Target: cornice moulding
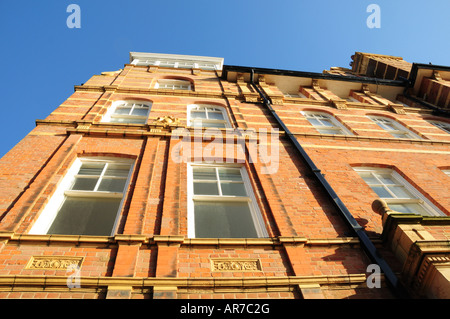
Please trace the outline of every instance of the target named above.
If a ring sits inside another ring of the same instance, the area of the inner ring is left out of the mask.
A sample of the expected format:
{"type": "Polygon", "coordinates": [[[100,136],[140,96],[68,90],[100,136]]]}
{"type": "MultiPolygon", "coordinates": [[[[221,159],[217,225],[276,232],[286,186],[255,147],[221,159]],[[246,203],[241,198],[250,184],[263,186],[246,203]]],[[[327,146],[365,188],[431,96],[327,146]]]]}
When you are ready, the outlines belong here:
{"type": "MultiPolygon", "coordinates": [[[[81,289],[91,288],[110,287],[120,288],[127,287],[131,287],[135,289],[152,287],[157,290],[164,287],[183,288],[208,288],[213,289],[216,287],[232,287],[237,289],[245,287],[263,287],[290,286],[314,284],[319,285],[341,285],[356,284],[358,285],[366,283],[366,274],[350,274],[348,275],[312,276],[301,276],[269,277],[265,276],[236,278],[232,277],[212,278],[193,278],[143,277],[90,277],[80,276],[80,283],[81,289]]],[[[11,290],[22,287],[38,287],[48,289],[56,288],[58,287],[62,290],[68,290],[67,283],[68,276],[26,275],[6,275],[0,277],[0,291],[6,289],[11,290]]],[[[72,288],[71,291],[77,291],[77,288],[72,288]]]]}
{"type": "Polygon", "coordinates": [[[159,235],[149,236],[138,234],[118,234],[112,237],[102,236],[57,235],[17,234],[13,232],[0,232],[0,239],[11,241],[18,241],[22,243],[33,243],[40,242],[48,244],[53,243],[72,243],[77,244],[101,243],[110,244],[125,243],[160,244],[178,244],[186,246],[195,245],[203,246],[207,245],[228,246],[242,246],[269,245],[302,244],[314,246],[358,244],[359,240],[355,237],[331,238],[286,237],[282,236],[278,237],[260,238],[187,238],[182,235],[159,235]]]}

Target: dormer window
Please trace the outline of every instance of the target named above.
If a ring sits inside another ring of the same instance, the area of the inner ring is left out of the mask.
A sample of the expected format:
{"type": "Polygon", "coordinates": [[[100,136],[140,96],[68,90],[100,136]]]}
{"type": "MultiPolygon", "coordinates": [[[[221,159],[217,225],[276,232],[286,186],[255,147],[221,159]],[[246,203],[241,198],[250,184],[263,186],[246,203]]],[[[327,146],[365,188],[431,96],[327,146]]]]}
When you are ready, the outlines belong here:
{"type": "Polygon", "coordinates": [[[184,80],[168,79],[159,79],[155,85],[156,90],[157,89],[161,89],[178,90],[191,90],[191,82],[189,81],[184,80]]]}
{"type": "Polygon", "coordinates": [[[191,69],[214,70],[222,70],[224,58],[208,57],[199,56],[179,55],[163,54],[143,53],[131,52],[130,55],[130,63],[139,66],[157,66],[167,68],[180,68],[191,69]]]}

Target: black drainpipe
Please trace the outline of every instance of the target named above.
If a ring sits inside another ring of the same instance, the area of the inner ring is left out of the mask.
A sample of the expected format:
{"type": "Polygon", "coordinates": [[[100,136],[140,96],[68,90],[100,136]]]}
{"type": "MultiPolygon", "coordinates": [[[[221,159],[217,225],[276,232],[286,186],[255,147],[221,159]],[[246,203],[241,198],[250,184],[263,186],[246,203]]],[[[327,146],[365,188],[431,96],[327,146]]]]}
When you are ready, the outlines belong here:
{"type": "Polygon", "coordinates": [[[281,128],[295,147],[298,152],[305,163],[312,172],[333,202],[346,223],[353,231],[359,239],[363,249],[373,263],[377,264],[385,276],[388,285],[394,292],[398,298],[409,299],[410,297],[406,290],[400,282],[395,274],[387,263],[379,253],[373,243],[369,238],[363,228],[358,223],[327,181],[295,137],[286,126],[271,105],[270,101],[254,82],[254,71],[252,68],[250,81],[263,100],[265,105],[269,110],[281,128]]]}

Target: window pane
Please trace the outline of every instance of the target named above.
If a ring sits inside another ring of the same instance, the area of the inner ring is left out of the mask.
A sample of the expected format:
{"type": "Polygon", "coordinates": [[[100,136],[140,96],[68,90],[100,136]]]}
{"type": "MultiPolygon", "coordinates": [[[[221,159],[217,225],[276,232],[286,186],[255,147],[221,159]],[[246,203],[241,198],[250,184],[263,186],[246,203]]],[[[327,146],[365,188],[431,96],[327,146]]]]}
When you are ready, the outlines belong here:
{"type": "Polygon", "coordinates": [[[387,122],[377,122],[378,125],[382,128],[386,130],[396,130],[396,127],[395,127],[391,124],[387,122]]]}
{"type": "Polygon", "coordinates": [[[429,215],[429,214],[423,207],[418,204],[388,204],[389,208],[390,208],[395,211],[403,213],[409,213],[425,215],[429,215]]]}
{"type": "Polygon", "coordinates": [[[99,179],[95,177],[93,178],[85,178],[80,177],[76,178],[71,188],[71,190],[93,191],[98,180],[99,179]]]}
{"type": "Polygon", "coordinates": [[[122,123],[139,124],[145,124],[147,120],[148,119],[143,119],[125,118],[119,118],[113,117],[110,122],[115,123],[122,123]]]}
{"type": "Polygon", "coordinates": [[[193,169],[193,174],[194,180],[217,180],[215,168],[210,168],[196,167],[194,168],[193,169]]]}
{"type": "Polygon", "coordinates": [[[99,176],[101,173],[103,169],[105,164],[93,163],[83,163],[78,173],[78,175],[95,175],[99,176]]]}
{"type": "Polygon", "coordinates": [[[159,66],[166,67],[174,67],[175,63],[176,62],[166,61],[161,61],[159,65],[159,66]]]}
{"type": "Polygon", "coordinates": [[[125,177],[127,177],[130,169],[130,165],[124,164],[126,165],[114,164],[109,164],[107,170],[106,168],[105,176],[125,177]]]}
{"type": "Polygon", "coordinates": [[[221,120],[225,120],[224,119],[222,112],[210,112],[212,111],[208,112],[208,115],[209,119],[221,120]]]}
{"type": "Polygon", "coordinates": [[[320,121],[317,120],[313,118],[308,118],[308,121],[314,126],[321,126],[321,125],[320,121]]]}
{"type": "Polygon", "coordinates": [[[47,234],[87,235],[107,236],[111,235],[112,230],[120,204],[121,199],[105,199],[83,198],[73,198],[67,197],[60,209],[47,234]]]}
{"type": "Polygon", "coordinates": [[[218,202],[195,202],[194,215],[195,213],[195,237],[200,238],[253,238],[258,237],[251,215],[248,203],[218,202]]]}
{"type": "Polygon", "coordinates": [[[439,122],[431,122],[431,124],[432,124],[448,133],[450,133],[450,125],[449,123],[439,122]]]}
{"type": "Polygon", "coordinates": [[[220,128],[226,128],[226,126],[224,122],[203,122],[202,125],[203,127],[220,128]]]}
{"type": "Polygon", "coordinates": [[[196,119],[206,119],[206,115],[205,111],[191,111],[191,118],[196,119]]]}
{"type": "Polygon", "coordinates": [[[98,191],[118,192],[123,192],[126,181],[126,179],[122,178],[121,179],[109,178],[103,178],[99,186],[98,191]]]}
{"type": "Polygon", "coordinates": [[[194,194],[197,195],[219,195],[219,192],[218,187],[216,182],[194,182],[194,194]]]}
{"type": "Polygon", "coordinates": [[[131,115],[140,116],[146,116],[148,112],[148,108],[134,108],[132,113],[131,114],[131,115]]]}
{"type": "Polygon", "coordinates": [[[130,107],[117,107],[114,113],[120,115],[124,115],[122,114],[128,115],[130,113],[131,109],[130,107]]]}
{"type": "Polygon", "coordinates": [[[393,197],[384,187],[380,187],[375,186],[371,187],[376,193],[380,198],[393,198],[393,197]]]}
{"type": "Polygon", "coordinates": [[[397,186],[399,187],[393,186],[388,186],[389,190],[394,193],[397,198],[415,198],[413,195],[402,186],[397,186]]]}
{"type": "Polygon", "coordinates": [[[376,178],[371,175],[367,175],[369,176],[362,176],[362,177],[366,183],[370,185],[373,184],[380,184],[380,183],[376,178]]]}
{"type": "Polygon", "coordinates": [[[202,121],[201,120],[199,121],[193,121],[191,124],[192,127],[203,127],[202,121]]]}
{"type": "Polygon", "coordinates": [[[235,196],[247,196],[247,195],[244,184],[242,183],[221,183],[221,185],[222,195],[235,196]]]}
{"type": "Polygon", "coordinates": [[[389,175],[391,174],[385,174],[381,175],[377,175],[382,182],[386,185],[392,185],[399,184],[389,175]]]}
{"type": "Polygon", "coordinates": [[[412,138],[407,134],[391,133],[394,137],[399,138],[412,138]]]}
{"type": "Polygon", "coordinates": [[[242,177],[240,171],[240,169],[230,169],[220,168],[219,171],[219,176],[220,180],[242,181],[242,177]]]}
{"type": "Polygon", "coordinates": [[[325,134],[342,134],[342,131],[341,130],[337,130],[325,129],[318,128],[316,129],[320,132],[318,133],[325,134]]]}
{"type": "Polygon", "coordinates": [[[328,119],[322,119],[321,121],[323,126],[334,127],[335,125],[328,119]]]}

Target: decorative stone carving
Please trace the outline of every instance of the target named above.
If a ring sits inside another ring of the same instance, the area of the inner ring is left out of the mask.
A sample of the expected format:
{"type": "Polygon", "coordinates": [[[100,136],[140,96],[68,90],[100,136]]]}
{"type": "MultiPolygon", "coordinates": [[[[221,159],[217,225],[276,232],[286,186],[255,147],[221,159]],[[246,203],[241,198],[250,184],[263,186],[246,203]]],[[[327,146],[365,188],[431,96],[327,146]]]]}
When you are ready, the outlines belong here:
{"type": "Polygon", "coordinates": [[[271,96],[271,101],[273,105],[283,105],[283,97],[279,96],[271,96]]]}
{"type": "Polygon", "coordinates": [[[315,91],[320,92],[322,89],[319,84],[319,81],[316,79],[312,79],[312,87],[315,91]]]}
{"type": "Polygon", "coordinates": [[[432,77],[433,79],[438,81],[442,81],[442,78],[439,72],[435,70],[433,71],[433,75],[432,77]]]}
{"type": "Polygon", "coordinates": [[[219,272],[241,272],[258,271],[262,271],[261,263],[259,259],[211,259],[211,270],[219,272]]]}
{"type": "Polygon", "coordinates": [[[89,123],[78,123],[77,128],[78,129],[89,129],[91,126],[91,124],[89,123]]]}
{"type": "Polygon", "coordinates": [[[347,107],[346,100],[340,99],[342,100],[332,99],[330,101],[331,103],[336,109],[347,110],[347,107]]]}
{"type": "Polygon", "coordinates": [[[388,105],[391,110],[397,114],[406,114],[405,109],[404,111],[404,106],[400,104],[390,104],[388,105]]]}
{"type": "Polygon", "coordinates": [[[27,264],[26,269],[37,269],[60,270],[67,270],[68,266],[75,265],[80,267],[83,261],[83,257],[77,257],[55,256],[32,256],[27,264]]]}
{"type": "Polygon", "coordinates": [[[165,126],[163,127],[167,127],[173,125],[178,125],[180,124],[179,119],[176,118],[172,116],[162,116],[164,117],[159,117],[154,120],[154,124],[159,124],[165,126]]]}
{"type": "Polygon", "coordinates": [[[424,281],[428,272],[432,265],[441,264],[449,264],[450,262],[450,257],[443,254],[441,255],[429,255],[425,257],[419,270],[417,276],[417,285],[421,285],[424,281]]]}
{"type": "Polygon", "coordinates": [[[245,102],[256,103],[257,103],[259,98],[259,94],[251,91],[247,83],[245,82],[243,74],[238,74],[237,77],[237,84],[241,92],[240,95],[244,98],[245,102]]]}
{"type": "Polygon", "coordinates": [[[373,95],[372,94],[369,89],[369,86],[366,84],[362,84],[362,91],[365,95],[369,96],[373,95]]]}

